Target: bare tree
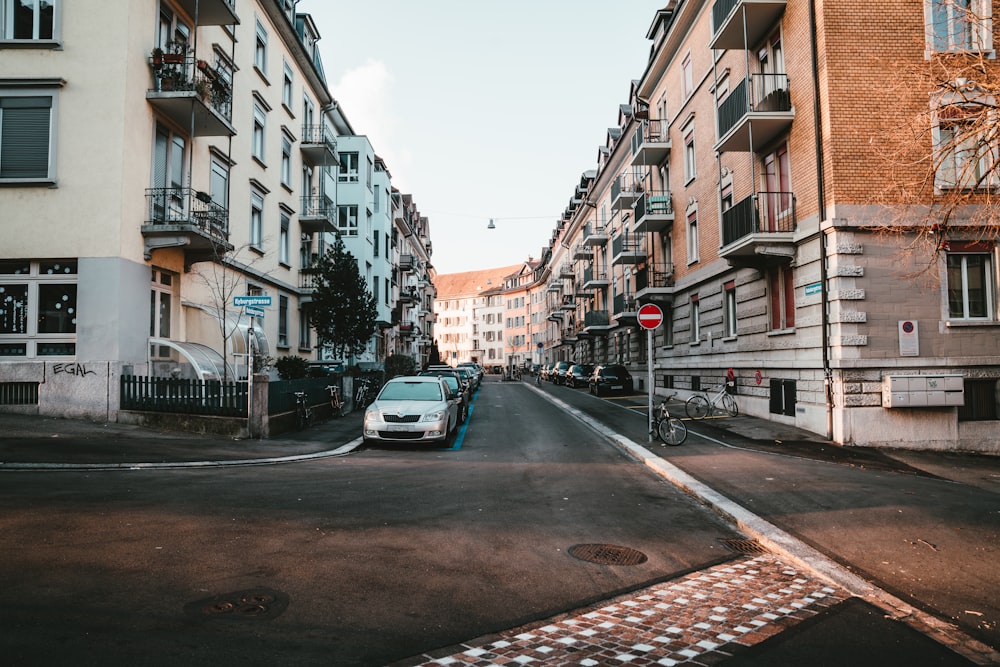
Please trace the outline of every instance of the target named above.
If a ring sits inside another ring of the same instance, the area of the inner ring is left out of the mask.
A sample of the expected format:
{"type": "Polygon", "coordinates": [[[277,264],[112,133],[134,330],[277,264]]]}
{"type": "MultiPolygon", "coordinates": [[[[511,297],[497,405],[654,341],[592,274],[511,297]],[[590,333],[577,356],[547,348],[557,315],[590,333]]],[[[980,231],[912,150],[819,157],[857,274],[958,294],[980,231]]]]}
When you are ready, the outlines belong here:
{"type": "Polygon", "coordinates": [[[948,248],[949,233],[960,230],[964,239],[995,238],[1000,229],[1000,119],[997,112],[1000,99],[1000,66],[989,57],[993,44],[977,48],[990,32],[984,29],[983,20],[964,4],[946,0],[935,5],[935,21],[891,69],[893,73],[883,98],[891,103],[877,108],[874,130],[869,138],[872,154],[870,182],[884,184],[875,196],[877,231],[906,237],[903,250],[926,262],[924,271],[936,265],[938,253],[948,248]],[[955,49],[955,44],[969,44],[967,49],[955,49]]]}

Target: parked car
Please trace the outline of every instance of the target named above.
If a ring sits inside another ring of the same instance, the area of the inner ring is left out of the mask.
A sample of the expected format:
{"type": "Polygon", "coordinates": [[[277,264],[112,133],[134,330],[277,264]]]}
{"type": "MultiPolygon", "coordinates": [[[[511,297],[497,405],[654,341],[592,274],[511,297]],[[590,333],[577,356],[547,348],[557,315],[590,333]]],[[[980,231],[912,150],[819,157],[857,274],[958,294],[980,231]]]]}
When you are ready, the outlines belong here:
{"type": "Polygon", "coordinates": [[[472,395],[464,385],[457,372],[440,370],[433,371],[424,371],[417,375],[424,377],[439,377],[445,380],[448,385],[453,397],[458,403],[459,407],[458,420],[458,424],[464,424],[467,418],[472,395]]]}
{"type": "Polygon", "coordinates": [[[469,385],[472,392],[479,388],[479,377],[477,372],[468,366],[460,365],[454,369],[466,380],[469,385]]]}
{"type": "Polygon", "coordinates": [[[557,362],[551,372],[550,380],[556,384],[566,384],[566,375],[569,368],[574,362],[565,360],[557,362]]]}
{"type": "Polygon", "coordinates": [[[549,363],[541,364],[539,372],[542,380],[548,380],[550,376],[552,368],[554,367],[554,363],[549,363]]]}
{"type": "Polygon", "coordinates": [[[588,383],[590,393],[600,395],[614,392],[621,393],[630,393],[634,390],[633,379],[630,373],[624,366],[616,364],[602,364],[594,367],[588,383]]]}
{"type": "Polygon", "coordinates": [[[482,379],[485,374],[485,368],[474,362],[464,362],[457,365],[468,369],[473,372],[473,373],[476,378],[476,387],[478,388],[481,383],[482,379]]]}
{"type": "Polygon", "coordinates": [[[447,442],[458,426],[458,402],[452,399],[450,390],[445,380],[438,377],[400,376],[389,380],[381,389],[373,402],[366,408],[363,424],[363,438],[365,442],[378,441],[389,442],[424,443],[447,442]]]}
{"type": "Polygon", "coordinates": [[[589,383],[589,379],[594,367],[589,364],[574,364],[568,369],[565,380],[565,384],[574,388],[583,387],[587,387],[589,383]]]}

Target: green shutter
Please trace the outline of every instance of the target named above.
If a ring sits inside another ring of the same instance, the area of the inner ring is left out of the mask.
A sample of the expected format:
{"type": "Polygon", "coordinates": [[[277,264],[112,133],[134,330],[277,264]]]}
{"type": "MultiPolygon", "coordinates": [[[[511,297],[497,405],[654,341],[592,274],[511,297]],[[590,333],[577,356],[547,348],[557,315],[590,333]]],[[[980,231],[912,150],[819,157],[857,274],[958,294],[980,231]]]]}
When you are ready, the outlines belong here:
{"type": "Polygon", "coordinates": [[[49,174],[49,146],[51,109],[52,101],[50,97],[12,97],[0,99],[0,179],[20,179],[47,178],[49,174]]]}

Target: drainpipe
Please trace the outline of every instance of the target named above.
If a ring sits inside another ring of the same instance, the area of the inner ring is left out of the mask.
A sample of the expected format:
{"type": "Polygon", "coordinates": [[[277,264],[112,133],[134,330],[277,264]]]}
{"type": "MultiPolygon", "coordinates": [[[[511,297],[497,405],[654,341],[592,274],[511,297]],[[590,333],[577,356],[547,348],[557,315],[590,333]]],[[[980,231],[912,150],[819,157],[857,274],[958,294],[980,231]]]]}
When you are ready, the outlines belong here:
{"type": "Polygon", "coordinates": [[[827,234],[822,228],[822,224],[826,219],[825,198],[824,159],[820,96],[820,83],[818,65],[817,27],[815,1],[811,0],[809,6],[810,33],[812,62],[814,127],[817,183],[817,196],[820,228],[821,264],[821,307],[822,358],[824,377],[824,383],[827,423],[826,439],[833,439],[833,403],[832,370],[830,366],[829,313],[829,299],[828,295],[829,273],[827,250],[827,234]]]}

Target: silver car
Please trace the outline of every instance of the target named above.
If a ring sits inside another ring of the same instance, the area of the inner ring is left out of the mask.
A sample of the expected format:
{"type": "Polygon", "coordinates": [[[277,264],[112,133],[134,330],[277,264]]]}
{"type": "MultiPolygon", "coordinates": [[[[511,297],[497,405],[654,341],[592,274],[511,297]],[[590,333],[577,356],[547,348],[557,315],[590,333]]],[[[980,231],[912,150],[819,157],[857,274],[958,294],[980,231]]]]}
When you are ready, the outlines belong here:
{"type": "Polygon", "coordinates": [[[450,400],[450,390],[444,380],[438,377],[422,377],[409,376],[393,378],[385,384],[374,401],[366,409],[363,425],[363,439],[367,442],[373,441],[417,443],[446,442],[457,428],[458,408],[456,401],[450,400]]]}

